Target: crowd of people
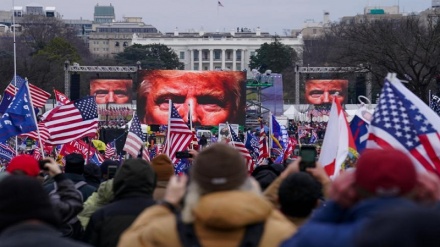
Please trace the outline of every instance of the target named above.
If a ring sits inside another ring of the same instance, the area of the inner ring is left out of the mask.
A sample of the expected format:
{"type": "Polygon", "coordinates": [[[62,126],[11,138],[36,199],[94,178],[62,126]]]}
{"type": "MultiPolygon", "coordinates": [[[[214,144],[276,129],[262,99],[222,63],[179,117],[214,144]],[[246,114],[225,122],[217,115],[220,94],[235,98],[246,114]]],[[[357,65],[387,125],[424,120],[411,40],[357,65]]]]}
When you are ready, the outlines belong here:
{"type": "Polygon", "coordinates": [[[376,150],[368,149],[362,153],[354,169],[347,170],[332,181],[319,163],[304,170],[300,169],[301,158],[282,164],[263,164],[249,174],[244,158],[238,150],[224,143],[216,143],[205,147],[199,152],[191,150],[192,162],[188,174],[175,174],[174,166],[166,154],[157,155],[151,162],[137,158],[124,160],[122,164],[112,160],[106,160],[99,166],[86,162],[81,154],[72,153],[65,157],[65,167],[60,167],[51,157],[38,161],[34,157],[24,154],[15,156],[6,166],[6,170],[0,174],[0,246],[140,246],[370,246],[437,246],[440,242],[440,212],[438,206],[440,198],[440,180],[437,174],[417,170],[406,154],[394,149],[376,150]]]}

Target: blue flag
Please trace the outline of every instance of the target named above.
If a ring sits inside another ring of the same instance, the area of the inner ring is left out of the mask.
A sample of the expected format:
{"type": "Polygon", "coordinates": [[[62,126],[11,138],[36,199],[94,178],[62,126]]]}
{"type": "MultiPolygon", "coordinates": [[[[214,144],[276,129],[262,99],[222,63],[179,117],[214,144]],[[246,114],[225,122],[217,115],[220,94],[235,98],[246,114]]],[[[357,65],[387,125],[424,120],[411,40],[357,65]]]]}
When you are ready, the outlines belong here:
{"type": "Polygon", "coordinates": [[[26,133],[37,130],[37,124],[35,120],[33,109],[31,104],[27,82],[22,84],[20,88],[14,97],[11,103],[4,114],[0,120],[0,141],[5,141],[9,138],[21,134],[26,133]]]}
{"type": "Polygon", "coordinates": [[[245,146],[249,151],[250,154],[254,159],[258,158],[259,150],[259,142],[258,138],[254,135],[249,132],[248,130],[245,139],[245,146]]]}
{"type": "Polygon", "coordinates": [[[353,137],[358,153],[361,153],[366,147],[366,146],[368,135],[369,121],[363,116],[371,115],[371,113],[367,108],[363,107],[361,107],[356,113],[350,123],[350,127],[353,137]]]}
{"type": "Polygon", "coordinates": [[[16,76],[14,80],[14,77],[9,84],[5,91],[2,99],[0,105],[0,113],[5,113],[13,98],[15,93],[16,88],[21,88],[21,87],[26,81],[26,80],[19,76],[16,76]],[[14,87],[11,85],[15,85],[16,83],[16,87],[14,87]]]}
{"type": "Polygon", "coordinates": [[[6,112],[6,110],[12,101],[12,100],[14,96],[6,91],[5,91],[3,95],[2,99],[0,103],[0,113],[2,113],[6,112]]]}

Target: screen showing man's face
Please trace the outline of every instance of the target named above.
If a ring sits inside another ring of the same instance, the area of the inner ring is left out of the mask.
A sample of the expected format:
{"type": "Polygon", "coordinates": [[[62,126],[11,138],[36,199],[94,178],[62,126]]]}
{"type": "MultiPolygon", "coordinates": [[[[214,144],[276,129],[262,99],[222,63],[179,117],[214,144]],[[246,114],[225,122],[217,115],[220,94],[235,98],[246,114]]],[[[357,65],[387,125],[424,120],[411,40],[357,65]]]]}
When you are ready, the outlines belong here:
{"type": "Polygon", "coordinates": [[[139,115],[144,115],[143,122],[147,124],[168,124],[169,100],[172,100],[172,102],[185,122],[188,122],[188,114],[191,113],[191,118],[194,125],[217,125],[228,121],[232,123],[240,123],[244,122],[244,107],[242,103],[245,96],[243,93],[245,85],[245,76],[243,72],[232,72],[210,71],[205,72],[195,71],[173,71],[157,70],[145,74],[143,82],[141,84],[138,98],[145,97],[145,106],[138,105],[138,109],[145,111],[139,115]]]}
{"type": "Polygon", "coordinates": [[[308,80],[306,83],[305,97],[308,104],[327,104],[332,103],[333,97],[337,96],[342,103],[346,99],[348,84],[348,80],[308,80]]]}
{"type": "Polygon", "coordinates": [[[90,82],[90,95],[95,96],[97,104],[105,104],[109,103],[120,104],[126,104],[131,103],[131,99],[132,81],[131,79],[95,79],[90,82]]]}

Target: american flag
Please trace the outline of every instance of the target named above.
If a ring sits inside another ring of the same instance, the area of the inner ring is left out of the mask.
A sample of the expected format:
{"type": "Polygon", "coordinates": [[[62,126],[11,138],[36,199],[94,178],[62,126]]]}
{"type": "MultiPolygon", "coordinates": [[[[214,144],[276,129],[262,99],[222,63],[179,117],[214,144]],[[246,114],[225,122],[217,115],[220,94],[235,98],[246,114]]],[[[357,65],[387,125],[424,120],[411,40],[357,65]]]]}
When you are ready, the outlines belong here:
{"type": "Polygon", "coordinates": [[[141,125],[138,117],[136,113],[135,113],[133,118],[131,124],[126,140],[123,150],[130,154],[133,157],[137,157],[142,146],[145,140],[144,134],[142,133],[141,129],[141,125]]]}
{"type": "Polygon", "coordinates": [[[246,162],[248,169],[249,174],[253,172],[254,168],[254,162],[249,152],[246,148],[244,144],[240,140],[236,133],[235,132],[229,124],[228,123],[232,139],[228,144],[234,147],[242,154],[246,161],[246,162]]]}
{"type": "Polygon", "coordinates": [[[142,152],[142,157],[144,160],[151,161],[150,156],[150,154],[148,148],[144,146],[142,152]]]}
{"type": "MultiPolygon", "coordinates": [[[[50,136],[50,134],[48,130],[43,122],[39,122],[37,126],[40,133],[40,138],[43,143],[45,143],[50,136]]],[[[31,138],[35,140],[39,140],[37,131],[33,131],[31,132],[22,134],[19,136],[27,137],[31,138]]]]}
{"type": "Polygon", "coordinates": [[[367,142],[367,148],[383,148],[390,147],[402,150],[410,155],[409,156],[418,167],[440,174],[440,125],[440,117],[434,112],[421,100],[404,86],[397,78],[389,75],[385,81],[377,107],[375,108],[375,112],[369,129],[370,133],[367,142]]]}
{"type": "Polygon", "coordinates": [[[98,124],[97,106],[94,97],[90,96],[72,102],[66,105],[54,108],[43,121],[50,134],[50,136],[46,143],[54,145],[67,143],[80,138],[88,136],[92,137],[96,135],[98,124]]]}
{"type": "Polygon", "coordinates": [[[115,141],[113,141],[106,144],[105,157],[107,159],[108,159],[112,158],[116,153],[115,141]]]}
{"type": "Polygon", "coordinates": [[[156,145],[155,145],[149,149],[150,160],[154,159],[154,158],[157,154],[158,150],[158,146],[156,145]]]}
{"type": "Polygon", "coordinates": [[[168,155],[175,165],[178,161],[175,154],[179,151],[183,151],[187,150],[193,138],[193,134],[192,132],[185,123],[172,103],[169,105],[171,106],[170,110],[171,112],[170,116],[168,129],[169,133],[169,139],[166,146],[168,155]]]}
{"type": "MultiPolygon", "coordinates": [[[[29,88],[32,100],[32,103],[35,108],[40,108],[44,106],[51,95],[47,92],[42,89],[35,86],[29,83],[29,88]]],[[[15,95],[15,93],[21,86],[26,80],[19,76],[15,76],[16,80],[12,79],[10,83],[7,87],[5,91],[12,95],[15,95]]]]}
{"type": "Polygon", "coordinates": [[[36,160],[40,160],[41,156],[41,153],[39,147],[36,147],[33,151],[33,156],[36,160]]]}
{"type": "Polygon", "coordinates": [[[266,135],[263,124],[264,123],[260,122],[260,127],[259,146],[259,154],[257,163],[258,165],[262,164],[265,160],[265,159],[269,157],[266,135]]]}
{"type": "Polygon", "coordinates": [[[288,144],[285,150],[284,151],[284,160],[288,159],[293,152],[294,149],[296,145],[295,145],[291,139],[289,139],[288,144]]]}

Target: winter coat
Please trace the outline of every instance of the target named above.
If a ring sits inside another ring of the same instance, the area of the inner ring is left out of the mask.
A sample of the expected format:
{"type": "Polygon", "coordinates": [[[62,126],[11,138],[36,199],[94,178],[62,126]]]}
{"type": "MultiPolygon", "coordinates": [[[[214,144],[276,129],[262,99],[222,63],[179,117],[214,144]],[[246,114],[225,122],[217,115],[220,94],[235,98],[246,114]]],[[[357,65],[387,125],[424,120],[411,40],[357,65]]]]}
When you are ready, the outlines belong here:
{"type": "Polygon", "coordinates": [[[155,204],[152,196],[155,186],[155,174],[153,168],[147,164],[140,164],[135,160],[125,162],[118,171],[113,180],[113,184],[114,200],[110,203],[97,210],[91,217],[86,229],[84,236],[84,241],[89,243],[96,247],[108,247],[117,245],[119,238],[123,231],[127,229],[144,209],[155,204]]]}
{"type": "MultiPolygon", "coordinates": [[[[87,184],[78,189],[82,193],[83,201],[83,202],[87,200],[87,199],[92,193],[96,191],[96,188],[90,185],[87,184]]],[[[72,180],[74,184],[78,182],[83,181],[85,182],[85,179],[83,175],[76,174],[70,173],[64,173],[64,174],[68,179],[72,180]]],[[[44,185],[44,188],[47,193],[50,193],[54,188],[54,184],[52,183],[48,183],[44,185]]]]}
{"type": "Polygon", "coordinates": [[[168,181],[157,181],[156,187],[154,191],[153,196],[154,200],[158,201],[162,200],[165,194],[166,188],[168,184],[168,181]]]}
{"type": "Polygon", "coordinates": [[[396,198],[373,198],[361,201],[349,209],[342,209],[339,205],[332,201],[327,202],[326,205],[317,210],[314,214],[298,231],[295,235],[281,245],[283,247],[305,246],[312,247],[319,247],[323,246],[328,247],[338,247],[342,246],[347,247],[354,245],[355,236],[361,232],[366,223],[374,217],[377,213],[384,212],[399,207],[415,207],[416,205],[411,201],[401,198],[396,198]]]}
{"type": "Polygon", "coordinates": [[[59,232],[55,229],[43,223],[22,223],[10,227],[6,229],[1,233],[0,238],[0,247],[8,247],[12,246],[17,247],[57,247],[61,246],[66,247],[91,247],[90,245],[83,243],[74,241],[68,238],[64,238],[60,236],[59,232]]]}
{"type": "MultiPolygon", "coordinates": [[[[247,225],[264,222],[264,232],[260,240],[259,246],[264,247],[278,246],[281,242],[289,237],[295,232],[296,228],[263,197],[250,192],[238,191],[221,192],[211,193],[203,196],[193,210],[193,213],[195,217],[194,226],[195,231],[202,246],[209,247],[238,246],[242,239],[247,225]]],[[[170,246],[177,247],[182,246],[180,242],[176,227],[176,218],[175,214],[165,207],[160,205],[156,205],[145,210],[132,225],[121,237],[118,246],[123,247],[127,246],[134,247],[161,247],[170,246]]]]}
{"type": "Polygon", "coordinates": [[[114,196],[112,189],[113,187],[113,179],[111,179],[101,183],[97,191],[92,194],[84,203],[84,209],[79,213],[78,217],[81,222],[81,223],[84,228],[85,229],[87,225],[92,214],[99,209],[113,200],[114,196]]]}

